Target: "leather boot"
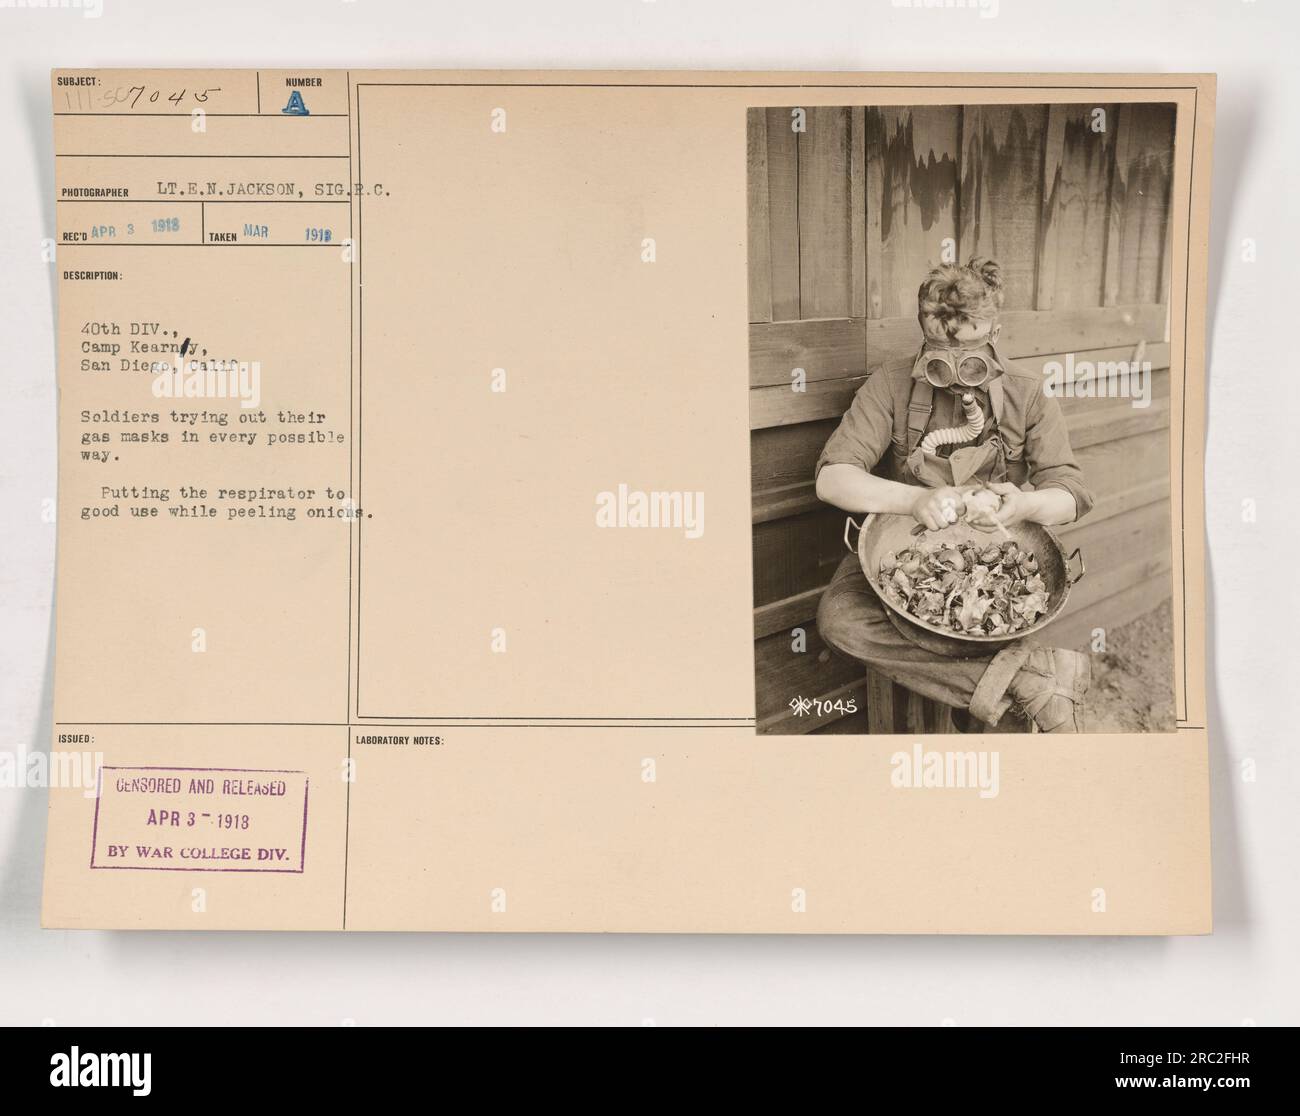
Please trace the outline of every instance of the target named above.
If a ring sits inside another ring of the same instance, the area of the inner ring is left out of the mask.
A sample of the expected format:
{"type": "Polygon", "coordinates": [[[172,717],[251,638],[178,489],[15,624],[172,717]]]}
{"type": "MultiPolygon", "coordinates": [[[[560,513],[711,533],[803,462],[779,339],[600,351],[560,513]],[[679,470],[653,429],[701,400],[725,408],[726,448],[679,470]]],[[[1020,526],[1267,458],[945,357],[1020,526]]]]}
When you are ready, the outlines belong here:
{"type": "Polygon", "coordinates": [[[1080,652],[1058,648],[1035,647],[1008,687],[1008,695],[1037,725],[1041,731],[1051,733],[1075,733],[1085,731],[1083,699],[1091,683],[1091,662],[1088,656],[1080,652]]]}
{"type": "Polygon", "coordinates": [[[988,724],[996,724],[1010,705],[1018,706],[1043,732],[1084,732],[1083,698],[1091,683],[1091,660],[1083,653],[1029,643],[1020,643],[1007,648],[994,657],[976,687],[970,705],[971,714],[988,724]]]}

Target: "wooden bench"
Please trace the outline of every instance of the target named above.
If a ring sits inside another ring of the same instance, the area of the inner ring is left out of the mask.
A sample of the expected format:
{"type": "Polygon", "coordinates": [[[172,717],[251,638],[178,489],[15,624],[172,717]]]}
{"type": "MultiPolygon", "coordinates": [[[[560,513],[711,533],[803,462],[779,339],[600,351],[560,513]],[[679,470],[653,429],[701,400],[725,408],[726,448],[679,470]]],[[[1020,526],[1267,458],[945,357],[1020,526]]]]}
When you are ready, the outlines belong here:
{"type": "MultiPolygon", "coordinates": [[[[928,698],[892,681],[868,667],[866,671],[866,708],[868,732],[872,734],[906,734],[915,735],[958,732],[953,720],[954,708],[934,699],[928,698]]],[[[967,732],[1016,733],[1037,731],[1036,726],[1019,714],[1009,711],[996,726],[986,726],[971,718],[967,732]]]]}

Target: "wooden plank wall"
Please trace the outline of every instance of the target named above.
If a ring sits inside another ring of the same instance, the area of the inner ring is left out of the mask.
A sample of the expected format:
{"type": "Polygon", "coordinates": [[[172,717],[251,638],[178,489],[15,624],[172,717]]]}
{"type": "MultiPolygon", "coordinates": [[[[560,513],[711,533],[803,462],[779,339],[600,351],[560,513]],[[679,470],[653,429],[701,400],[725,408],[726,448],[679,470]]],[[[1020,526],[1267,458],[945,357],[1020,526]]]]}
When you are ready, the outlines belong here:
{"type": "Polygon", "coordinates": [[[1080,645],[1092,629],[1123,622],[1168,597],[1170,590],[1168,345],[1166,339],[1167,229],[1174,118],[1173,105],[1069,105],[807,108],[803,132],[793,129],[794,109],[752,109],[748,116],[751,465],[758,714],[760,731],[799,732],[826,726],[825,719],[793,718],[787,705],[791,696],[867,698],[861,670],[831,654],[815,631],[816,604],[843,552],[843,514],[816,501],[812,469],[822,446],[864,379],[882,363],[917,347],[916,291],[922,277],[948,251],[962,262],[975,253],[1000,261],[1007,286],[1002,347],[1008,357],[1034,368],[1073,352],[1078,360],[1126,360],[1142,345],[1154,368],[1152,405],[1138,410],[1125,399],[1063,399],[1076,456],[1099,500],[1090,516],[1062,532],[1065,542],[1082,548],[1089,569],[1052,636],[1061,645],[1080,645]],[[791,390],[794,369],[802,369],[804,391],[791,390]]]}

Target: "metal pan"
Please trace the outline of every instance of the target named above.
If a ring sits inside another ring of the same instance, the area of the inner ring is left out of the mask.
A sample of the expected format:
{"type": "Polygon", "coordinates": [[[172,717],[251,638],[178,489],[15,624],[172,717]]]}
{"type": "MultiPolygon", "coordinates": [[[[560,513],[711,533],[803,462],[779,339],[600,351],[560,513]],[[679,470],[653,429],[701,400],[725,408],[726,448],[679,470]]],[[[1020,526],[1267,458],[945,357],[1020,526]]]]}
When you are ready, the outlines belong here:
{"type": "MultiPolygon", "coordinates": [[[[919,645],[951,657],[980,657],[990,655],[1017,641],[1040,632],[1059,616],[1066,604],[1071,587],[1084,577],[1085,565],[1078,548],[1067,556],[1056,533],[1039,524],[1023,523],[1006,528],[1011,539],[1035,556],[1048,593],[1048,609],[1034,624],[1011,635],[969,635],[937,627],[915,617],[885,597],[876,586],[881,556],[889,552],[899,553],[915,543],[916,520],[910,516],[879,513],[869,515],[860,526],[851,516],[846,520],[844,539],[847,549],[855,551],[867,580],[901,634],[919,645]],[[850,531],[859,530],[856,549],[850,539],[850,531]],[[1078,573],[1071,570],[1071,563],[1078,559],[1078,573]]],[[[928,539],[949,544],[972,542],[982,546],[1001,537],[981,531],[962,520],[938,532],[925,532],[928,539]]]]}

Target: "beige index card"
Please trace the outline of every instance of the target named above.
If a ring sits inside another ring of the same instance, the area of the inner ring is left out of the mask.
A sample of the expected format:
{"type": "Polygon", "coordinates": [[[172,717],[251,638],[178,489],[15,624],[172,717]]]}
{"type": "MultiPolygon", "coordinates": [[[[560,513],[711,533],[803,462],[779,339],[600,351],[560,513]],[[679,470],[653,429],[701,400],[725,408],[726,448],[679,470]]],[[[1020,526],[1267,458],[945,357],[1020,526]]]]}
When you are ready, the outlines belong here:
{"type": "Polygon", "coordinates": [[[59,928],[1172,934],[1210,930],[1202,467],[1208,196],[1215,82],[1210,76],[285,71],[72,70],[53,73],[59,299],[60,472],[56,693],[44,923],[59,928]],[[925,535],[946,483],[995,489],[1006,532],[973,535],[974,512],[925,535]],[[914,415],[969,436],[928,457],[906,442],[914,415]],[[1031,643],[1078,701],[1032,692],[1031,643]],[[935,305],[952,343],[932,354],[935,305]],[[1049,733],[1058,706],[1076,731],[1049,733]]]}

